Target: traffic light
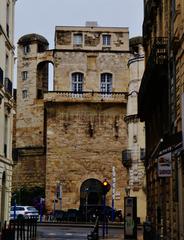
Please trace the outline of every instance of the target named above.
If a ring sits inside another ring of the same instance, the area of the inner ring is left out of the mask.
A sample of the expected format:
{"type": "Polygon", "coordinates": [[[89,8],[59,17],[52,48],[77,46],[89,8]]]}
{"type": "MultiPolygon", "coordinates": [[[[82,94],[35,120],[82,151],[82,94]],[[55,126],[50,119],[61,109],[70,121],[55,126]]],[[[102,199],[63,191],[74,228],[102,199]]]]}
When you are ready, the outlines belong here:
{"type": "Polygon", "coordinates": [[[106,179],[102,182],[103,188],[103,193],[106,194],[108,194],[106,193],[110,190],[111,186],[107,180],[106,179]]]}

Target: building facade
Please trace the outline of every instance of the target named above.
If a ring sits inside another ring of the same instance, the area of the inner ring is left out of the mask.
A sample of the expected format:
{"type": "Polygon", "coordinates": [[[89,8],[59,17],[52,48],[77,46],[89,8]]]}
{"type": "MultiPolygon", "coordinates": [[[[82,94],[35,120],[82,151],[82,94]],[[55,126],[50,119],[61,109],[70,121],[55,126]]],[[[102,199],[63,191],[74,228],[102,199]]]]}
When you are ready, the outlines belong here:
{"type": "Polygon", "coordinates": [[[19,39],[18,46],[17,110],[16,119],[16,140],[17,162],[14,168],[13,181],[15,190],[25,186],[34,187],[39,186],[45,189],[46,206],[48,210],[86,207],[102,204],[102,182],[105,178],[111,185],[113,168],[116,172],[115,188],[107,194],[107,205],[111,206],[113,198],[116,209],[123,209],[124,189],[127,184],[127,171],[122,164],[122,150],[127,148],[127,130],[124,118],[126,114],[127,94],[129,79],[129,70],[127,65],[129,57],[129,39],[128,28],[116,28],[100,27],[90,24],[85,27],[56,27],[55,34],[55,50],[49,50],[47,40],[38,34],[26,35],[19,39]],[[48,91],[48,63],[53,64],[53,91],[48,91]]]}
{"type": "Polygon", "coordinates": [[[12,175],[12,168],[13,164],[12,159],[12,145],[13,123],[13,112],[14,114],[13,105],[12,91],[13,81],[14,57],[14,47],[13,43],[14,35],[14,16],[15,0],[6,1],[8,0],[2,0],[0,3],[0,12],[1,10],[0,19],[0,137],[0,199],[0,217],[1,227],[3,223],[9,219],[9,211],[11,199],[12,175]]]}
{"type": "Polygon", "coordinates": [[[146,65],[139,93],[139,115],[142,121],[145,121],[146,135],[146,158],[145,162],[146,166],[147,184],[147,207],[148,219],[151,221],[154,234],[162,239],[183,239],[183,232],[184,228],[183,221],[184,217],[183,204],[183,148],[182,125],[183,114],[182,110],[183,106],[183,82],[184,78],[183,71],[184,55],[183,44],[184,28],[183,24],[184,14],[184,0],[164,0],[160,1],[152,0],[148,0],[144,2],[144,12],[143,35],[146,65]]]}
{"type": "Polygon", "coordinates": [[[127,113],[125,120],[127,124],[128,132],[128,148],[123,153],[123,161],[124,165],[128,168],[129,175],[129,179],[127,187],[129,192],[130,196],[137,197],[137,214],[140,218],[141,222],[145,221],[146,215],[146,184],[145,169],[143,160],[145,151],[145,130],[144,123],[140,122],[138,115],[138,94],[140,85],[144,70],[144,53],[143,48],[142,37],[135,37],[130,39],[130,50],[131,54],[128,63],[129,70],[130,74],[130,78],[128,90],[128,94],[127,113]]]}

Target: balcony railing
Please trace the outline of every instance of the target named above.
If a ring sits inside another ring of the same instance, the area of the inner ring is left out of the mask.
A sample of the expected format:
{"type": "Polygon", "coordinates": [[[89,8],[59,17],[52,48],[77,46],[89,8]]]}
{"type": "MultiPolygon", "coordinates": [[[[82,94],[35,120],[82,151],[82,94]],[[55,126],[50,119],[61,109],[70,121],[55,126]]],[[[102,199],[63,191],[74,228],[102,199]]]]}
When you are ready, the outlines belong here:
{"type": "Polygon", "coordinates": [[[127,102],[127,98],[128,94],[127,92],[110,92],[112,93],[106,92],[102,92],[86,91],[78,93],[77,92],[69,91],[50,91],[44,94],[44,100],[47,101],[72,101],[79,102],[77,101],[86,102],[127,102]]]}
{"type": "Polygon", "coordinates": [[[4,86],[3,85],[3,71],[0,67],[0,87],[4,86]]]}
{"type": "Polygon", "coordinates": [[[12,95],[12,83],[10,79],[9,78],[5,78],[4,88],[6,93],[8,93],[11,97],[12,95]]]}

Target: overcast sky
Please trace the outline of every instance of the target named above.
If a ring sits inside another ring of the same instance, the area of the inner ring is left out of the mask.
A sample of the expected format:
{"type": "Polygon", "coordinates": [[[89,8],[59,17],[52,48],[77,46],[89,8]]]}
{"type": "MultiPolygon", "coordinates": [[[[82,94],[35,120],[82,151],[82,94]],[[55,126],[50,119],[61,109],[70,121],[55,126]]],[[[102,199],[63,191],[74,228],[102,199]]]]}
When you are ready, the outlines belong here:
{"type": "Polygon", "coordinates": [[[138,36],[142,35],[143,9],[143,0],[18,0],[16,3],[15,26],[15,46],[18,39],[23,35],[31,33],[37,33],[43,35],[49,42],[51,49],[54,45],[54,36],[55,26],[84,26],[86,21],[97,21],[99,26],[116,27],[128,27],[129,31],[130,37],[138,36]]]}

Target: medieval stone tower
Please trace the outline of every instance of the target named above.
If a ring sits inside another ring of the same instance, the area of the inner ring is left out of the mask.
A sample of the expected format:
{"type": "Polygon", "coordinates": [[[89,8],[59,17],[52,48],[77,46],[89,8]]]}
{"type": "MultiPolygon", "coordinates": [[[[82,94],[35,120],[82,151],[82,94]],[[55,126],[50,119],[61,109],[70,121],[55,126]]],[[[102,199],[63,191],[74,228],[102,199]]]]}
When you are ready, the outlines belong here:
{"type": "Polygon", "coordinates": [[[48,65],[43,62],[39,64],[39,57],[48,47],[48,43],[46,39],[39,35],[33,34],[32,34],[21,37],[18,43],[18,49],[17,90],[16,120],[16,148],[18,155],[18,161],[16,166],[19,170],[17,174],[14,177],[15,188],[19,188],[22,184],[31,187],[36,186],[45,186],[45,141],[44,116],[43,93],[48,90],[48,65]]]}
{"type": "Polygon", "coordinates": [[[55,36],[55,50],[48,50],[48,41],[40,35],[32,34],[23,36],[18,43],[17,113],[16,128],[16,147],[18,155],[17,163],[14,169],[14,188],[20,188],[20,186],[41,186],[45,188],[45,196],[47,209],[58,208],[68,209],[86,205],[100,205],[102,201],[102,188],[101,183],[105,178],[112,184],[112,167],[116,171],[115,188],[107,194],[107,204],[111,205],[112,197],[115,203],[115,207],[119,209],[123,208],[124,189],[127,183],[127,172],[122,163],[122,150],[127,148],[127,130],[124,118],[126,113],[127,93],[129,78],[128,62],[129,56],[129,36],[127,28],[117,28],[99,27],[91,24],[85,27],[56,27],[55,36]],[[48,91],[48,62],[53,64],[54,75],[53,84],[54,91],[48,91]]]}

